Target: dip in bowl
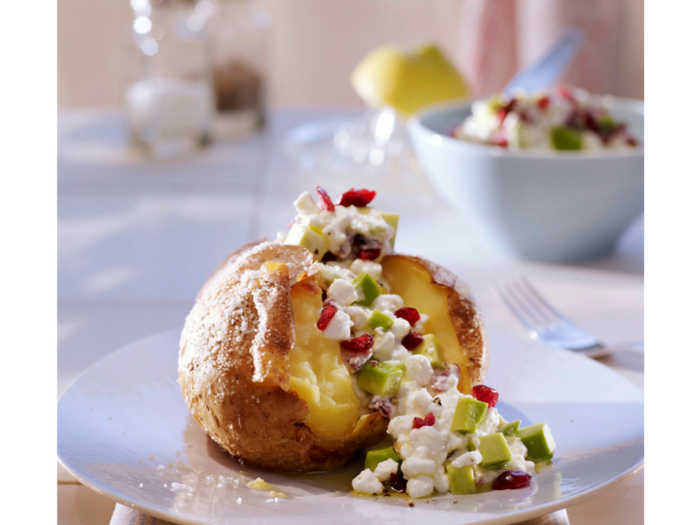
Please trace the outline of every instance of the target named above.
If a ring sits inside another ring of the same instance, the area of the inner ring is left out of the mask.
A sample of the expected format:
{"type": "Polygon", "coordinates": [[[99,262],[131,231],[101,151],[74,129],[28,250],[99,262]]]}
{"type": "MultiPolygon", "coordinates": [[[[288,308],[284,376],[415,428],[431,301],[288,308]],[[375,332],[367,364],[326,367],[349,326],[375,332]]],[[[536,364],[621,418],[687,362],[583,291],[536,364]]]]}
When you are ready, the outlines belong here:
{"type": "Polygon", "coordinates": [[[604,108],[615,121],[625,124],[625,131],[635,146],[562,151],[551,148],[514,149],[457,138],[452,134],[472,115],[473,102],[448,103],[424,108],[410,119],[408,127],[418,158],[433,184],[444,199],[463,214],[471,227],[481,236],[486,245],[502,255],[551,262],[571,262],[601,257],[611,252],[624,229],[644,210],[644,160],[643,139],[644,117],[643,102],[630,99],[590,95],[590,103],[604,108]]]}

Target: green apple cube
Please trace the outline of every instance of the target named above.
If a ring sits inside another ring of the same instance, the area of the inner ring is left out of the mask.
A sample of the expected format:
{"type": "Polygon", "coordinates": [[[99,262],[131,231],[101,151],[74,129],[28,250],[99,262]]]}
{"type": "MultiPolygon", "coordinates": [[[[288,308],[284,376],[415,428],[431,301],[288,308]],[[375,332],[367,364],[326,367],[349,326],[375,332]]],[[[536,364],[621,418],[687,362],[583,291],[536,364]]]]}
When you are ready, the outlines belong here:
{"type": "Polygon", "coordinates": [[[367,452],[365,460],[365,468],[369,468],[373,473],[378,464],[389,459],[392,459],[400,464],[402,461],[402,457],[394,451],[393,447],[387,447],[381,449],[371,450],[367,452]]]}
{"type": "Polygon", "coordinates": [[[327,251],[329,246],[326,238],[316,232],[297,223],[295,223],[290,230],[285,239],[285,244],[290,245],[300,245],[305,247],[314,254],[315,259],[320,260],[327,251]]]}
{"type": "Polygon", "coordinates": [[[359,387],[372,394],[382,397],[389,397],[398,394],[401,382],[404,372],[400,367],[385,363],[372,360],[365,364],[359,372],[357,376],[357,382],[359,387]]]}
{"type": "Polygon", "coordinates": [[[389,330],[393,325],[393,321],[390,316],[376,310],[368,317],[367,323],[370,327],[375,328],[381,328],[385,331],[389,330]]]}
{"type": "Polygon", "coordinates": [[[486,416],[489,407],[487,403],[479,401],[471,397],[463,397],[458,400],[450,429],[453,431],[457,431],[465,433],[471,433],[475,432],[486,416]]]}
{"type": "Polygon", "coordinates": [[[505,438],[502,433],[495,433],[480,437],[479,451],[482,457],[482,462],[478,465],[483,468],[494,469],[503,467],[507,462],[511,461],[512,457],[511,451],[505,438]]]}
{"type": "Polygon", "coordinates": [[[527,459],[533,461],[550,460],[553,456],[556,446],[552,436],[551,431],[546,423],[542,423],[533,425],[520,429],[517,434],[528,450],[527,459]]]}
{"type": "Polygon", "coordinates": [[[360,298],[355,304],[361,306],[371,306],[375,299],[381,295],[381,289],[377,282],[367,273],[362,273],[356,277],[353,283],[360,298]]]}
{"type": "Polygon", "coordinates": [[[449,483],[449,489],[452,494],[471,494],[476,493],[476,486],[474,473],[472,465],[459,468],[453,467],[452,464],[447,464],[447,471],[449,483]]]}
{"type": "Polygon", "coordinates": [[[583,149],[583,142],[581,133],[579,131],[563,126],[556,127],[551,130],[551,139],[553,147],[557,150],[564,151],[574,151],[583,149]]]}
{"type": "Polygon", "coordinates": [[[387,224],[389,224],[394,230],[394,234],[390,240],[392,248],[394,247],[395,240],[398,227],[399,218],[399,214],[386,212],[380,212],[380,214],[387,224]]]}
{"type": "Polygon", "coordinates": [[[497,431],[501,433],[506,437],[514,437],[517,435],[518,431],[521,421],[520,420],[516,420],[501,426],[497,431]]]}
{"type": "Polygon", "coordinates": [[[432,334],[427,334],[423,336],[423,341],[417,348],[413,350],[413,354],[423,355],[429,359],[430,363],[433,368],[445,368],[446,366],[440,341],[432,334]]]}

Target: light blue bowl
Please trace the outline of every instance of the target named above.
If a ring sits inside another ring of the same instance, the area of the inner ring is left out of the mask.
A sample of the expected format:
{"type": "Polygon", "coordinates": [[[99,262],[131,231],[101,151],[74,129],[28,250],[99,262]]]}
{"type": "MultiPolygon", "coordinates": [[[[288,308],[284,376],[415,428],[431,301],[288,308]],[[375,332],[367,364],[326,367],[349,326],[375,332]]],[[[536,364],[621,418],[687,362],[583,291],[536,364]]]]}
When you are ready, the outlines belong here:
{"type": "MultiPolygon", "coordinates": [[[[624,229],[644,211],[644,148],[590,152],[560,152],[508,151],[501,148],[472,143],[452,138],[448,134],[471,113],[471,105],[468,101],[433,106],[423,109],[410,119],[408,127],[418,159],[435,187],[445,200],[464,215],[474,230],[482,236],[487,244],[503,255],[550,262],[571,262],[601,257],[611,252],[624,229]]],[[[632,135],[643,141],[644,114],[642,101],[605,96],[599,98],[614,116],[627,123],[632,135]]]]}

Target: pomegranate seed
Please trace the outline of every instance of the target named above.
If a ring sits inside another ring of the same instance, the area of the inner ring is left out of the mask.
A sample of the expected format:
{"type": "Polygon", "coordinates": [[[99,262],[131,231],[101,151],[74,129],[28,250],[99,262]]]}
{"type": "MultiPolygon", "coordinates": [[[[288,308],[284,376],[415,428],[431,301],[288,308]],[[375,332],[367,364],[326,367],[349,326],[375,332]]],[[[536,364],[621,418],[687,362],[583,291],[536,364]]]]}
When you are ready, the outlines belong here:
{"type": "Polygon", "coordinates": [[[517,99],[512,99],[504,106],[500,107],[497,111],[497,116],[501,124],[510,112],[514,109],[517,103],[517,99]]]}
{"type": "Polygon", "coordinates": [[[599,135],[603,134],[598,123],[590,111],[586,111],[583,116],[584,123],[586,128],[595,133],[599,135]]]}
{"type": "Polygon", "coordinates": [[[562,85],[557,87],[557,92],[559,96],[567,100],[568,100],[574,104],[578,103],[577,102],[572,93],[569,87],[565,85],[562,85]]]}
{"type": "Polygon", "coordinates": [[[524,472],[517,470],[510,470],[502,473],[493,481],[492,488],[494,490],[507,490],[524,488],[530,485],[531,476],[524,472]]]}
{"type": "Polygon", "coordinates": [[[376,196],[376,191],[361,189],[357,190],[353,188],[341,195],[337,200],[337,204],[345,207],[349,206],[364,207],[368,205],[376,196]]]}
{"type": "Polygon", "coordinates": [[[360,234],[355,234],[351,239],[352,250],[360,260],[372,261],[377,259],[381,254],[381,243],[378,241],[373,239],[369,239],[360,234]]]}
{"type": "Polygon", "coordinates": [[[540,109],[544,110],[548,108],[551,102],[551,99],[547,96],[543,96],[545,97],[541,97],[537,102],[537,105],[540,109]]]}
{"type": "Polygon", "coordinates": [[[331,212],[335,212],[335,207],[331,199],[328,195],[326,191],[318,185],[316,185],[317,194],[318,194],[320,202],[320,208],[327,211],[331,212]]]}
{"type": "Polygon", "coordinates": [[[495,407],[499,396],[498,391],[485,385],[482,384],[474,386],[472,390],[472,394],[477,400],[488,403],[489,407],[495,407]]]}
{"type": "Polygon", "coordinates": [[[411,331],[402,339],[402,344],[407,350],[411,351],[418,347],[423,341],[423,337],[421,334],[411,331]]]}
{"type": "Polygon", "coordinates": [[[370,248],[359,251],[358,258],[364,261],[371,261],[375,260],[380,256],[381,252],[381,248],[370,248]]]}
{"type": "Polygon", "coordinates": [[[326,329],[328,325],[333,318],[337,312],[337,307],[331,302],[326,302],[324,305],[317,323],[317,328],[322,331],[326,329]]]}
{"type": "Polygon", "coordinates": [[[341,354],[343,361],[348,365],[355,371],[359,371],[363,366],[366,363],[371,359],[372,353],[371,349],[364,352],[350,351],[342,351],[341,354]]]}
{"type": "Polygon", "coordinates": [[[520,113],[519,111],[519,116],[522,121],[526,123],[532,123],[534,120],[531,116],[527,111],[521,111],[520,113]]]}
{"type": "Polygon", "coordinates": [[[436,420],[433,413],[429,413],[425,418],[414,417],[413,424],[413,429],[418,429],[424,426],[433,426],[436,420]]]}
{"type": "Polygon", "coordinates": [[[400,470],[397,474],[391,473],[390,478],[390,486],[393,491],[401,493],[405,493],[407,489],[407,482],[400,470]]]}
{"type": "Polygon", "coordinates": [[[498,119],[500,123],[503,123],[507,115],[505,108],[499,108],[496,114],[498,119]]]}
{"type": "Polygon", "coordinates": [[[420,315],[417,309],[409,307],[405,307],[396,311],[394,314],[397,318],[401,318],[407,321],[413,327],[420,319],[420,315]]]}
{"type": "Polygon", "coordinates": [[[364,334],[360,336],[349,340],[339,342],[340,346],[345,350],[353,352],[365,352],[372,348],[374,341],[374,337],[368,334],[364,334]]]}

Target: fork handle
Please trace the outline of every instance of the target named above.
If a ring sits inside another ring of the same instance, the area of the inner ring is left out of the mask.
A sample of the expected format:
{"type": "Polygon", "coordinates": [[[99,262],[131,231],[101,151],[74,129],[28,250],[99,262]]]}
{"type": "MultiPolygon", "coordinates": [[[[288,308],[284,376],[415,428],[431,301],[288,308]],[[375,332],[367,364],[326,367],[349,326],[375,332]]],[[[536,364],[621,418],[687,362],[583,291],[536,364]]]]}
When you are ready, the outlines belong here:
{"type": "Polygon", "coordinates": [[[644,353],[644,342],[623,342],[607,348],[607,352],[614,353],[620,351],[631,351],[635,352],[644,353]]]}

